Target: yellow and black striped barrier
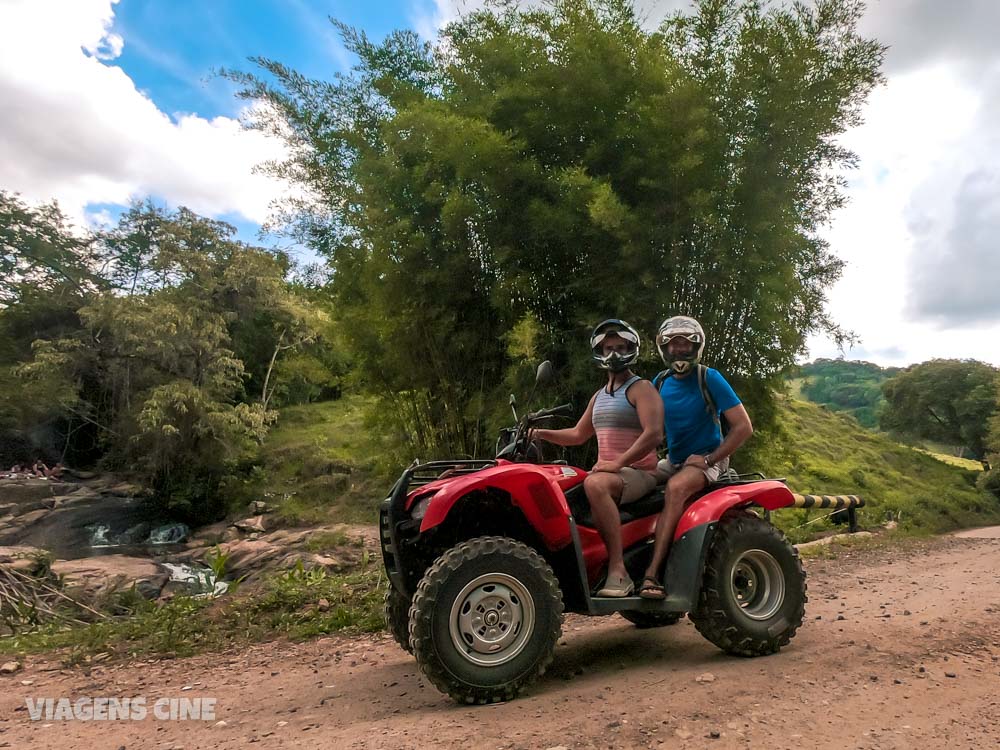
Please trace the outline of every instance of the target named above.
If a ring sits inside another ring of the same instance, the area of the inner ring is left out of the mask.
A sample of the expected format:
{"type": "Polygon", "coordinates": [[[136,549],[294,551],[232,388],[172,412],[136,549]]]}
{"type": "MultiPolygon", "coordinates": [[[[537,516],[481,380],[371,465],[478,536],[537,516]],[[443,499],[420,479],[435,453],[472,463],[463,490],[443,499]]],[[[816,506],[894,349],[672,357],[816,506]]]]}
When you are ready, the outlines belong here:
{"type": "Polygon", "coordinates": [[[863,498],[853,495],[817,495],[792,493],[794,501],[791,507],[828,509],[837,510],[846,510],[848,518],[849,530],[852,534],[858,530],[856,509],[865,506],[863,498]]]}
{"type": "Polygon", "coordinates": [[[857,508],[862,507],[866,504],[861,497],[852,495],[823,495],[797,494],[793,493],[794,502],[792,507],[811,508],[838,509],[857,508]]]}

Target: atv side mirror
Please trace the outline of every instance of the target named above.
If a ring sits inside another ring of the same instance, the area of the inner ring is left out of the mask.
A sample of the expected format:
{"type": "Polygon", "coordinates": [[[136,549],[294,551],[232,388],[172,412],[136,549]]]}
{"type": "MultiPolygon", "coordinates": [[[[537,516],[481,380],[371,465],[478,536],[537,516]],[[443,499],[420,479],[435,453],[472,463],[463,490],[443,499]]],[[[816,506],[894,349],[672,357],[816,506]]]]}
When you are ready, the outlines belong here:
{"type": "Polygon", "coordinates": [[[514,416],[515,422],[519,419],[516,410],[516,400],[515,395],[511,392],[509,400],[509,404],[512,410],[514,416]]]}
{"type": "Polygon", "coordinates": [[[547,382],[553,378],[554,373],[551,361],[546,360],[538,365],[536,372],[536,378],[535,380],[536,384],[547,382]]]}

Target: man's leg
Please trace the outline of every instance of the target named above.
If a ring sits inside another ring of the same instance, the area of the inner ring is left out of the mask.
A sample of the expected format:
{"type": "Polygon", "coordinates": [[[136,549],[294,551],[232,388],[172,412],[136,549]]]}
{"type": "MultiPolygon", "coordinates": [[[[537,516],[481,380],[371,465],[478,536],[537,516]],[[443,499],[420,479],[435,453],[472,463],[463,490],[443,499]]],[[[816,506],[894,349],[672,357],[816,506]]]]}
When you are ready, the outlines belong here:
{"type": "Polygon", "coordinates": [[[669,551],[671,540],[687,500],[707,484],[707,478],[702,470],[686,465],[670,478],[666,486],[664,508],[656,522],[653,556],[644,576],[660,581],[661,572],[669,551]]]}
{"type": "Polygon", "coordinates": [[[618,475],[605,472],[596,472],[587,476],[584,482],[584,488],[597,529],[608,551],[608,583],[627,578],[627,572],[624,565],[621,535],[621,525],[618,507],[615,501],[622,491],[622,480],[618,475]]]}

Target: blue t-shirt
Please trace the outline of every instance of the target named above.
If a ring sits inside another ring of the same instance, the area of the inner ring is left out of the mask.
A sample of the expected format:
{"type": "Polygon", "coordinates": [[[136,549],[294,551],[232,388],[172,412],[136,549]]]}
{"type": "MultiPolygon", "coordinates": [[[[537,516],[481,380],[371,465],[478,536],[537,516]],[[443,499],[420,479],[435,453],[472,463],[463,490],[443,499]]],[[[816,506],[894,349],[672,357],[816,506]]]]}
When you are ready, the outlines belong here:
{"type": "MultiPolygon", "coordinates": [[[[673,376],[666,378],[660,387],[660,395],[664,405],[665,431],[670,462],[674,464],[682,464],[690,455],[699,454],[704,455],[716,449],[722,442],[721,430],[709,413],[698,383],[698,373],[694,370],[684,378],[673,376]]],[[[740,400],[724,377],[716,369],[706,368],[706,385],[720,413],[740,404],[740,400]]]]}

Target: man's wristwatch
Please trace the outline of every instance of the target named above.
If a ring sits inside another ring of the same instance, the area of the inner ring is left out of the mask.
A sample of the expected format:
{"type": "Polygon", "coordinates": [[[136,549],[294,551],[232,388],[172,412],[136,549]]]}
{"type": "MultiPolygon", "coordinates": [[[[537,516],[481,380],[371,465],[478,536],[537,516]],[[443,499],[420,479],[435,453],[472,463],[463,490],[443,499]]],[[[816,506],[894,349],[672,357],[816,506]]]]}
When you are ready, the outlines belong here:
{"type": "Polygon", "coordinates": [[[709,456],[707,454],[703,456],[705,463],[706,468],[713,468],[716,462],[712,461],[709,460],[709,456]]]}

